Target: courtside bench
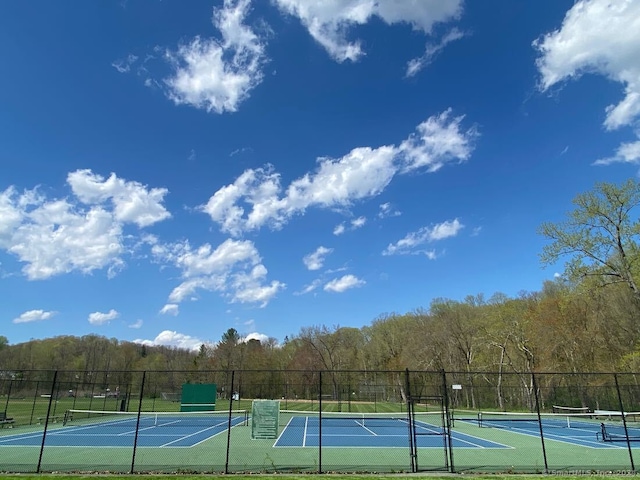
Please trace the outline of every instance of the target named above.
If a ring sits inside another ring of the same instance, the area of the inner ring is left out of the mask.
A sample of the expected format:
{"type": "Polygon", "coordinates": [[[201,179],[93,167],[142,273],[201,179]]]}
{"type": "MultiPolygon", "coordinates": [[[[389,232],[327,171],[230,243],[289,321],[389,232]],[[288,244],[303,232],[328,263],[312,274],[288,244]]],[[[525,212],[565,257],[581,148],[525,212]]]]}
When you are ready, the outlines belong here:
{"type": "Polygon", "coordinates": [[[10,428],[12,427],[14,422],[13,418],[7,417],[6,411],[2,411],[1,413],[0,411],[0,427],[9,426],[10,428]]]}

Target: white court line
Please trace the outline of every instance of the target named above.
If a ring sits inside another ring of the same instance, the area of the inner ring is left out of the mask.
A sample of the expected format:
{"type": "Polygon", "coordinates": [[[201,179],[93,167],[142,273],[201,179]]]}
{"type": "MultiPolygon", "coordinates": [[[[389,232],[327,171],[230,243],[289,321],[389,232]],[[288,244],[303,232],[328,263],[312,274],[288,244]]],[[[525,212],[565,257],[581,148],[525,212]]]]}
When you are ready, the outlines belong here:
{"type": "Polygon", "coordinates": [[[305,417],[305,424],[303,434],[303,445],[301,446],[305,447],[306,445],[307,431],[309,416],[305,417]]]}
{"type": "MultiPolygon", "coordinates": [[[[154,425],[146,427],[140,428],[137,430],[138,432],[155,428],[175,424],[180,422],[180,420],[175,420],[175,421],[164,423],[160,425],[154,425]]],[[[115,436],[123,436],[128,435],[135,434],[136,430],[135,429],[129,431],[118,434],[115,436]]]]}
{"type": "MultiPolygon", "coordinates": [[[[276,439],[273,445],[274,448],[276,445],[280,440],[280,439],[289,427],[294,417],[291,417],[285,426],[280,434],[276,439]]],[[[304,439],[303,442],[304,444],[304,439]]]]}
{"type": "Polygon", "coordinates": [[[377,436],[378,436],[377,434],[368,428],[362,423],[361,423],[356,420],[355,421],[356,425],[360,426],[361,427],[372,434],[372,435],[377,436]]]}
{"type": "Polygon", "coordinates": [[[189,435],[183,436],[177,439],[159,446],[159,448],[165,447],[193,436],[196,435],[200,434],[207,431],[218,427],[218,425],[213,426],[203,429],[195,432],[189,435]]]}

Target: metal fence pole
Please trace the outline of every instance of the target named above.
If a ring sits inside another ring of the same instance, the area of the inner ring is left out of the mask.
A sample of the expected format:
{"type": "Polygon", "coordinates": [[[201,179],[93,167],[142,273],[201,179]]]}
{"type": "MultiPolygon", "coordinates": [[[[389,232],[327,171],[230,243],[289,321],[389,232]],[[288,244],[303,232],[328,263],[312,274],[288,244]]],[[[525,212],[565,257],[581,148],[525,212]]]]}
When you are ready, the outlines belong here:
{"type": "Polygon", "coordinates": [[[631,470],[635,471],[634,461],[633,456],[626,419],[625,411],[619,385],[618,377],[616,373],[613,374],[619,403],[619,406],[623,424],[626,440],[630,460],[631,470]]]}
{"type": "Polygon", "coordinates": [[[318,399],[319,411],[318,415],[319,421],[318,433],[319,437],[318,440],[319,449],[318,454],[318,473],[322,474],[322,371],[319,371],[319,377],[318,384],[319,382],[318,399]]]}
{"type": "Polygon", "coordinates": [[[54,395],[55,390],[58,371],[56,370],[53,377],[50,393],[48,407],[44,427],[41,446],[39,456],[36,473],[40,473],[41,469],[42,458],[43,456],[46,438],[49,420],[49,418],[51,411],[51,407],[54,395]]]}
{"type": "Polygon", "coordinates": [[[415,444],[415,439],[413,407],[410,384],[410,373],[408,368],[406,368],[405,373],[406,399],[408,419],[409,419],[408,424],[409,449],[410,457],[410,468],[412,473],[417,472],[417,460],[415,444]]]}
{"type": "Polygon", "coordinates": [[[534,390],[535,400],[535,404],[536,412],[538,420],[539,430],[541,440],[542,450],[544,465],[544,474],[548,473],[548,465],[546,451],[545,441],[543,431],[542,419],[541,417],[540,406],[539,393],[535,374],[533,372],[531,373],[532,385],[534,390]]]}
{"type": "Polygon", "coordinates": [[[230,391],[231,393],[229,401],[229,412],[227,434],[227,445],[226,449],[225,470],[225,474],[229,474],[228,468],[229,464],[230,446],[231,433],[232,421],[232,409],[234,393],[234,388],[235,370],[232,370],[231,375],[231,382],[230,391]]]}
{"type": "Polygon", "coordinates": [[[443,397],[444,419],[444,427],[446,430],[445,447],[448,452],[449,468],[450,473],[455,473],[453,458],[453,447],[451,435],[451,419],[449,405],[448,386],[446,376],[446,372],[443,368],[441,372],[443,383],[443,397]]]}
{"type": "Polygon", "coordinates": [[[40,380],[36,381],[36,386],[34,396],[29,423],[30,426],[33,422],[33,418],[34,416],[37,399],[39,394],[38,395],[40,380]]]}
{"type": "Polygon", "coordinates": [[[137,415],[136,425],[134,437],[132,457],[130,472],[132,475],[134,472],[136,454],[138,437],[142,409],[144,390],[146,375],[146,371],[142,371],[142,378],[140,390],[140,395],[138,408],[137,415]]]}

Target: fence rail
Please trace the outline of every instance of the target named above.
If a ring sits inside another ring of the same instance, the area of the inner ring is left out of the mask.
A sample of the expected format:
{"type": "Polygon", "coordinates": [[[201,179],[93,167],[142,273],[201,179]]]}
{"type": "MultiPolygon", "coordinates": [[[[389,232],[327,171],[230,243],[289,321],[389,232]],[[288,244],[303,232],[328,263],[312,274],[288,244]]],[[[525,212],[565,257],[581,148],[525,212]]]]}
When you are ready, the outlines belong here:
{"type": "Polygon", "coordinates": [[[182,371],[17,371],[0,369],[0,472],[179,472],[246,473],[411,472],[428,471],[461,472],[583,473],[603,471],[636,472],[636,453],[640,447],[640,378],[634,373],[529,373],[416,371],[298,371],[286,370],[182,371]],[[182,394],[184,384],[216,386],[200,399],[191,387],[188,401],[182,394]]]}

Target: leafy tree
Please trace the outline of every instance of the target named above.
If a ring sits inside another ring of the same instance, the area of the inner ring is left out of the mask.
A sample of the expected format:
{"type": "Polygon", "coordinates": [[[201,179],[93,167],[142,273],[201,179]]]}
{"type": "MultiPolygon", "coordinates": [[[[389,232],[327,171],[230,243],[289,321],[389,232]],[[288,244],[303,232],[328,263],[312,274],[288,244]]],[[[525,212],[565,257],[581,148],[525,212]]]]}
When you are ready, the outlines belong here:
{"type": "Polygon", "coordinates": [[[603,284],[624,283],[630,288],[636,299],[640,300],[640,290],[634,277],[638,272],[640,258],[637,241],[640,234],[640,221],[631,211],[640,204],[640,183],[631,179],[620,186],[608,183],[598,183],[593,191],[580,194],[572,202],[577,206],[568,216],[568,220],[558,223],[544,223],[540,228],[540,233],[552,241],[544,247],[541,257],[543,264],[552,264],[562,257],[569,257],[566,270],[570,279],[578,281],[588,276],[594,276],[600,279],[603,284]]]}

